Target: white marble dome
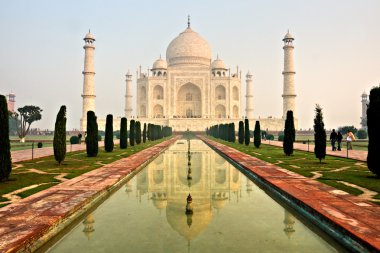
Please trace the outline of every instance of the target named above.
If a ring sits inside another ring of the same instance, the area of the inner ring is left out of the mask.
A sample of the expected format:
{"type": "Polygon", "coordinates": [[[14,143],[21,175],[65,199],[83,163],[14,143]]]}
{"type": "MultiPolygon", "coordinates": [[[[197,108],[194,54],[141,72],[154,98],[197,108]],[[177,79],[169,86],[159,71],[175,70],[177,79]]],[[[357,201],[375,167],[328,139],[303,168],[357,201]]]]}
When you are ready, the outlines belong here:
{"type": "Polygon", "coordinates": [[[223,60],[219,59],[219,56],[217,56],[217,59],[213,61],[211,66],[213,70],[214,69],[221,69],[225,70],[227,69],[225,64],[223,60]]]}
{"type": "Polygon", "coordinates": [[[151,69],[167,69],[167,64],[166,60],[159,58],[161,59],[156,60],[153,65],[153,68],[151,69]]]}
{"type": "Polygon", "coordinates": [[[207,41],[202,38],[199,34],[194,32],[189,26],[185,31],[179,34],[176,38],[172,40],[167,49],[166,54],[167,61],[169,66],[177,65],[182,64],[186,64],[203,65],[210,66],[211,56],[211,50],[209,45],[207,41]]]}

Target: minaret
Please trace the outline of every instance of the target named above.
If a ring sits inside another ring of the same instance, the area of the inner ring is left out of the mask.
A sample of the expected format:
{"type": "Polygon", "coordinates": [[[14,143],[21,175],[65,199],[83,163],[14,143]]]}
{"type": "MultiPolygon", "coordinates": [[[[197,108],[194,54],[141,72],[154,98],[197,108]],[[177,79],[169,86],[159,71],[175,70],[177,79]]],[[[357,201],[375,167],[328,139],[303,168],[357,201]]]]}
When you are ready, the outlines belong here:
{"type": "Polygon", "coordinates": [[[87,111],[95,111],[95,101],[94,78],[95,73],[94,68],[93,57],[95,48],[94,43],[95,39],[93,35],[89,31],[86,35],[84,39],[85,43],[84,48],[85,52],[84,71],[82,72],[84,77],[83,84],[83,92],[82,96],[83,100],[82,112],[81,125],[81,131],[86,131],[87,119],[87,111]]]}
{"type": "Polygon", "coordinates": [[[8,99],[7,101],[8,111],[13,112],[15,112],[15,97],[16,97],[14,93],[12,92],[7,95],[8,99]]]}
{"type": "Polygon", "coordinates": [[[252,79],[253,75],[252,75],[249,70],[246,76],[246,116],[248,119],[252,119],[253,117],[253,88],[252,79]]]}
{"type": "Polygon", "coordinates": [[[132,118],[132,74],[131,76],[129,69],[126,75],[126,86],[125,103],[125,117],[128,119],[132,118]]]}
{"type": "Polygon", "coordinates": [[[361,94],[362,101],[361,99],[362,106],[362,110],[361,125],[362,129],[367,129],[367,110],[368,100],[368,96],[364,91],[362,95],[361,94]]]}
{"type": "Polygon", "coordinates": [[[283,86],[283,119],[286,119],[286,115],[289,110],[293,111],[294,118],[296,118],[296,104],[295,97],[296,99],[295,86],[295,82],[294,78],[296,73],[294,67],[293,54],[294,48],[293,43],[294,37],[288,32],[283,39],[284,43],[283,50],[284,48],[284,70],[282,73],[284,77],[283,86]]]}

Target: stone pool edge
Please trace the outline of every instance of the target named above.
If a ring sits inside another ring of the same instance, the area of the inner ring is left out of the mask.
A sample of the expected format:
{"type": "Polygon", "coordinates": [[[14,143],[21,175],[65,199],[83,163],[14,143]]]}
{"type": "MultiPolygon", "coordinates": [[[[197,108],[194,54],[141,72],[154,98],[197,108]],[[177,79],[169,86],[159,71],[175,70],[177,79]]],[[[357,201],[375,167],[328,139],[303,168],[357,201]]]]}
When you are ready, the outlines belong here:
{"type": "MultiPolygon", "coordinates": [[[[211,140],[206,137],[198,135],[198,138],[205,142],[211,148],[241,170],[245,174],[250,178],[262,186],[266,190],[282,202],[288,205],[297,211],[302,216],[324,231],[330,236],[343,245],[347,249],[354,252],[380,252],[380,234],[379,230],[369,226],[363,228],[362,222],[357,228],[353,228],[352,224],[348,224],[350,220],[345,222],[336,218],[331,215],[326,215],[326,210],[330,207],[320,206],[322,202],[317,205],[306,200],[303,193],[299,194],[293,189],[289,192],[290,187],[286,187],[283,182],[276,184],[276,181],[280,181],[281,176],[287,176],[284,169],[272,164],[268,163],[232,148],[211,140]],[[249,168],[253,166],[262,169],[266,169],[270,168],[272,173],[278,169],[279,175],[270,175],[266,176],[253,170],[249,168]],[[250,163],[246,160],[249,156],[254,161],[261,161],[262,164],[258,166],[243,164],[250,163]],[[225,147],[233,151],[233,155],[229,154],[225,149],[224,151],[219,147],[225,147]],[[372,236],[371,241],[368,237],[368,230],[372,236]],[[243,157],[244,159],[237,159],[243,157]]],[[[359,206],[354,206],[355,202],[360,203],[368,203],[372,208],[380,213],[380,207],[365,201],[357,199],[357,197],[349,195],[338,199],[342,201],[348,202],[362,213],[367,211],[359,206]]],[[[332,191],[336,189],[313,180],[312,185],[317,187],[322,184],[320,191],[323,193],[328,190],[332,191]]],[[[289,171],[289,178],[293,177],[302,181],[303,180],[310,184],[310,179],[289,171]]],[[[331,206],[330,210],[335,210],[339,211],[336,206],[331,206]]],[[[380,215],[376,215],[376,219],[380,221],[380,215]]]]}
{"type": "Polygon", "coordinates": [[[94,170],[28,197],[15,204],[11,204],[0,209],[0,252],[33,252],[37,250],[89,210],[103,201],[119,187],[144,167],[178,140],[181,136],[174,136],[171,139],[164,141],[125,158],[123,158],[94,170]],[[59,195],[62,197],[58,201],[49,203],[49,198],[55,195],[59,195]],[[81,194],[72,194],[69,199],[65,194],[74,192],[76,187],[81,194]],[[47,206],[40,207],[45,197],[47,206]],[[91,180],[98,180],[92,183],[94,187],[91,188],[91,180]],[[36,203],[36,207],[32,206],[36,203]],[[63,210],[58,207],[63,207],[63,210]]]}

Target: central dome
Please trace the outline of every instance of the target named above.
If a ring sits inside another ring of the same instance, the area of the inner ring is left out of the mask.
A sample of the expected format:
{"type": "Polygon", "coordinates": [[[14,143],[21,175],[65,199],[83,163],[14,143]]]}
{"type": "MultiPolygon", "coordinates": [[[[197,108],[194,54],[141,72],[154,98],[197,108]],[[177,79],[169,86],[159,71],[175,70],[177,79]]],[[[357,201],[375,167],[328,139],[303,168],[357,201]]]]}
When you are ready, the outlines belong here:
{"type": "Polygon", "coordinates": [[[169,66],[184,64],[199,65],[210,66],[211,56],[211,50],[209,44],[199,34],[194,32],[189,26],[185,31],[179,34],[176,38],[172,40],[167,49],[166,54],[167,61],[169,66]]]}

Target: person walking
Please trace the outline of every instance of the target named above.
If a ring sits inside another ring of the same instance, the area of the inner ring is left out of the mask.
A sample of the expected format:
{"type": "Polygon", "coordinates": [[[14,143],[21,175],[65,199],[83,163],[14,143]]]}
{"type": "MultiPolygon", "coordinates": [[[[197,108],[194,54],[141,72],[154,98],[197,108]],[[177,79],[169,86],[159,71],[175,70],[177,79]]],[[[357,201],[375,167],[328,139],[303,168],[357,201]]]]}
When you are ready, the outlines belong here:
{"type": "Polygon", "coordinates": [[[340,131],[338,131],[337,136],[337,143],[338,145],[337,150],[340,151],[341,151],[341,144],[343,137],[340,131]]]}
{"type": "Polygon", "coordinates": [[[347,132],[346,140],[347,142],[347,148],[348,150],[352,150],[352,141],[356,140],[355,139],[354,135],[353,134],[349,129],[347,132]]]}
{"type": "Polygon", "coordinates": [[[338,136],[336,132],[335,133],[335,129],[333,129],[330,135],[330,140],[332,148],[332,151],[335,151],[336,150],[335,143],[337,140],[337,136],[338,136]]]}

